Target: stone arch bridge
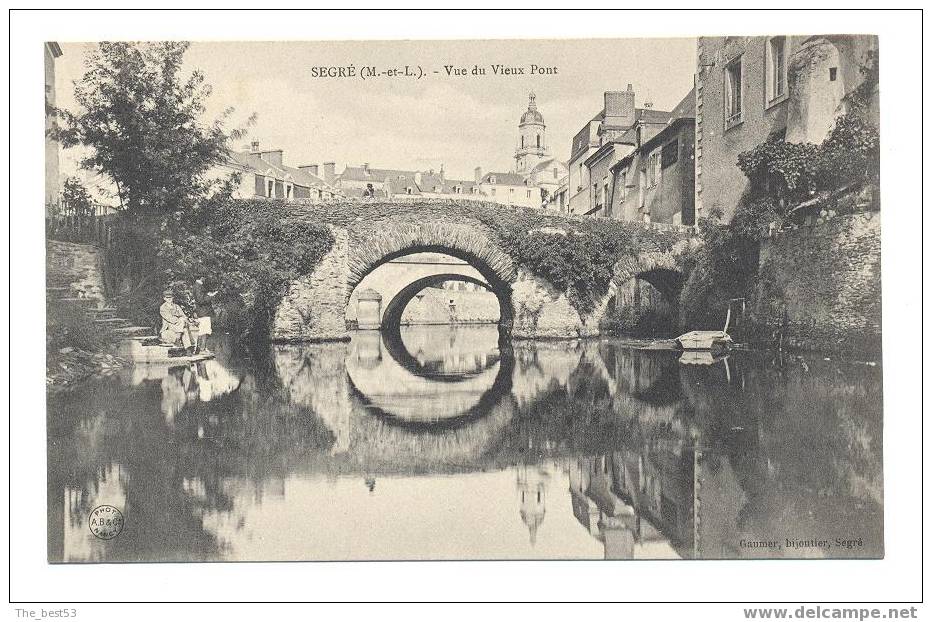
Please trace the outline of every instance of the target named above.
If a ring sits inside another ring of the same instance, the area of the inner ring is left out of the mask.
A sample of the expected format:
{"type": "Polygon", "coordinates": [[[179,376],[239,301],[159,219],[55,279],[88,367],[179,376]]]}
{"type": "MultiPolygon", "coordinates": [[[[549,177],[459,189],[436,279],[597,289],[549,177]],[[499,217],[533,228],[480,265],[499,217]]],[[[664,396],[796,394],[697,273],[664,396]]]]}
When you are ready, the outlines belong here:
{"type": "Polygon", "coordinates": [[[678,259],[696,243],[692,227],[606,221],[566,215],[465,200],[418,199],[407,201],[342,201],[326,204],[294,204],[293,218],[305,217],[328,224],[334,236],[334,245],[311,274],[293,282],[276,312],[272,336],[277,341],[323,341],[349,338],[344,314],[354,288],[374,269],[397,258],[416,252],[444,253],[470,263],[499,300],[502,332],[517,338],[565,338],[597,336],[616,286],[638,277],[648,281],[674,300],[684,280],[678,259]],[[609,292],[589,313],[579,313],[565,294],[509,254],[505,232],[521,229],[546,235],[581,235],[583,223],[588,227],[601,225],[628,228],[631,249],[616,262],[609,292]]]}

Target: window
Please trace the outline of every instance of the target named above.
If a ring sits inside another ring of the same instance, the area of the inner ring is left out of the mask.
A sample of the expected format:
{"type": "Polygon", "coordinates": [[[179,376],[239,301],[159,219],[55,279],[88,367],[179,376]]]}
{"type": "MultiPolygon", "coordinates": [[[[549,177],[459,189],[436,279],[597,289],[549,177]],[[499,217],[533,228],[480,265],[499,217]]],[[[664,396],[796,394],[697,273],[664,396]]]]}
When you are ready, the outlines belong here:
{"type": "Polygon", "coordinates": [[[293,195],[293,185],[291,184],[286,184],[285,187],[285,196],[286,200],[291,200],[294,198],[293,195]]]}
{"type": "Polygon", "coordinates": [[[837,77],[837,67],[830,67],[829,70],[829,80],[832,81],[836,81],[837,77]]]}
{"type": "Polygon", "coordinates": [[[644,206],[645,202],[646,175],[644,170],[639,170],[638,197],[638,206],[642,208],[644,206]]]}
{"type": "Polygon", "coordinates": [[[668,167],[676,162],[678,158],[678,140],[674,140],[662,146],[661,157],[661,167],[664,168],[668,167]]]}
{"type": "Polygon", "coordinates": [[[490,190],[491,196],[495,196],[496,194],[496,188],[491,188],[490,190]]]}
{"type": "Polygon", "coordinates": [[[490,175],[489,181],[491,184],[495,184],[496,182],[496,178],[493,174],[491,177],[490,175]]]}
{"type": "Polygon", "coordinates": [[[725,127],[726,129],[742,123],[742,108],[743,104],[742,97],[742,61],[740,56],[735,59],[726,65],[725,70],[725,127]]]}
{"type": "Polygon", "coordinates": [[[532,192],[529,188],[529,190],[527,190],[527,198],[530,199],[532,194],[532,192]]]}
{"type": "Polygon", "coordinates": [[[767,104],[769,105],[784,100],[787,93],[786,39],[786,37],[781,36],[768,39],[766,49],[766,90],[767,104]]]}
{"type": "Polygon", "coordinates": [[[609,199],[608,195],[609,183],[606,177],[603,181],[603,186],[602,191],[603,201],[606,206],[606,213],[608,210],[609,204],[608,206],[609,199]]]}
{"type": "Polygon", "coordinates": [[[525,145],[524,136],[521,136],[521,148],[523,149],[525,145]]]}
{"type": "Polygon", "coordinates": [[[267,179],[266,182],[266,197],[270,198],[274,197],[274,187],[275,183],[273,179],[267,179]]]}
{"type": "Polygon", "coordinates": [[[407,188],[406,186],[406,193],[410,195],[411,194],[413,193],[412,187],[408,186],[407,188]]]}
{"type": "Polygon", "coordinates": [[[627,187],[626,183],[627,173],[627,169],[620,171],[618,179],[618,183],[620,190],[620,200],[623,202],[627,199],[627,187]]]}
{"type": "Polygon", "coordinates": [[[541,138],[540,134],[537,134],[536,139],[536,145],[538,149],[541,147],[541,138]]]}
{"type": "Polygon", "coordinates": [[[660,154],[655,152],[649,156],[647,163],[647,183],[648,187],[653,187],[659,183],[660,179],[660,154]]]}

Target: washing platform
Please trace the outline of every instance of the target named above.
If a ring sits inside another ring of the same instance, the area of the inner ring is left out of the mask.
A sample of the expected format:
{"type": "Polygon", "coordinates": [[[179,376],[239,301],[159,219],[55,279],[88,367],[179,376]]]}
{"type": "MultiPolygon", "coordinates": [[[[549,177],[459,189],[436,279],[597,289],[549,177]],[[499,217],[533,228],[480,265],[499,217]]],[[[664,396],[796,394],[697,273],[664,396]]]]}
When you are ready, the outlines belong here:
{"type": "Polygon", "coordinates": [[[160,363],[189,364],[214,358],[215,354],[208,351],[195,354],[185,354],[185,348],[167,344],[161,342],[157,336],[141,335],[124,338],[120,345],[120,355],[134,363],[160,363]]]}

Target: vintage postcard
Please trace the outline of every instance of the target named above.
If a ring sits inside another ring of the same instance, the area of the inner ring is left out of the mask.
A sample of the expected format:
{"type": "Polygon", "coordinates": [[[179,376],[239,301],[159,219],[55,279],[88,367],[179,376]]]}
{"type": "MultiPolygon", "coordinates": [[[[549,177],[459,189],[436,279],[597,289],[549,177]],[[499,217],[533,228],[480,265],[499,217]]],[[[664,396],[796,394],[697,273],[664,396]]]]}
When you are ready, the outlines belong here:
{"type": "Polygon", "coordinates": [[[885,551],[881,332],[880,39],[872,34],[741,34],[690,38],[385,41],[49,41],[44,44],[46,131],[47,559],[49,563],[246,561],[884,558],[885,551]]]}

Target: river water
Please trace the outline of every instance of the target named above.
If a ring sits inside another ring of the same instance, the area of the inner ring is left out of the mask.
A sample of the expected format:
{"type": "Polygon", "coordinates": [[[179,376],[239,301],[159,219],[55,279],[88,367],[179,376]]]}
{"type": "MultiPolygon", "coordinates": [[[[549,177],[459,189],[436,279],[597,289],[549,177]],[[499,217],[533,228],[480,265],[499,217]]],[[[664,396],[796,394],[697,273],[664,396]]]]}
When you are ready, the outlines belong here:
{"type": "Polygon", "coordinates": [[[400,337],[360,330],[349,343],[286,345],[249,357],[220,340],[217,359],[188,367],[138,366],[49,397],[49,560],[55,562],[210,560],[752,558],[757,557],[882,557],[882,374],[880,364],[743,352],[719,360],[641,349],[614,339],[499,344],[496,327],[403,327],[400,337]],[[124,529],[113,539],[101,540],[87,528],[90,511],[106,503],[124,513],[124,529]]]}

